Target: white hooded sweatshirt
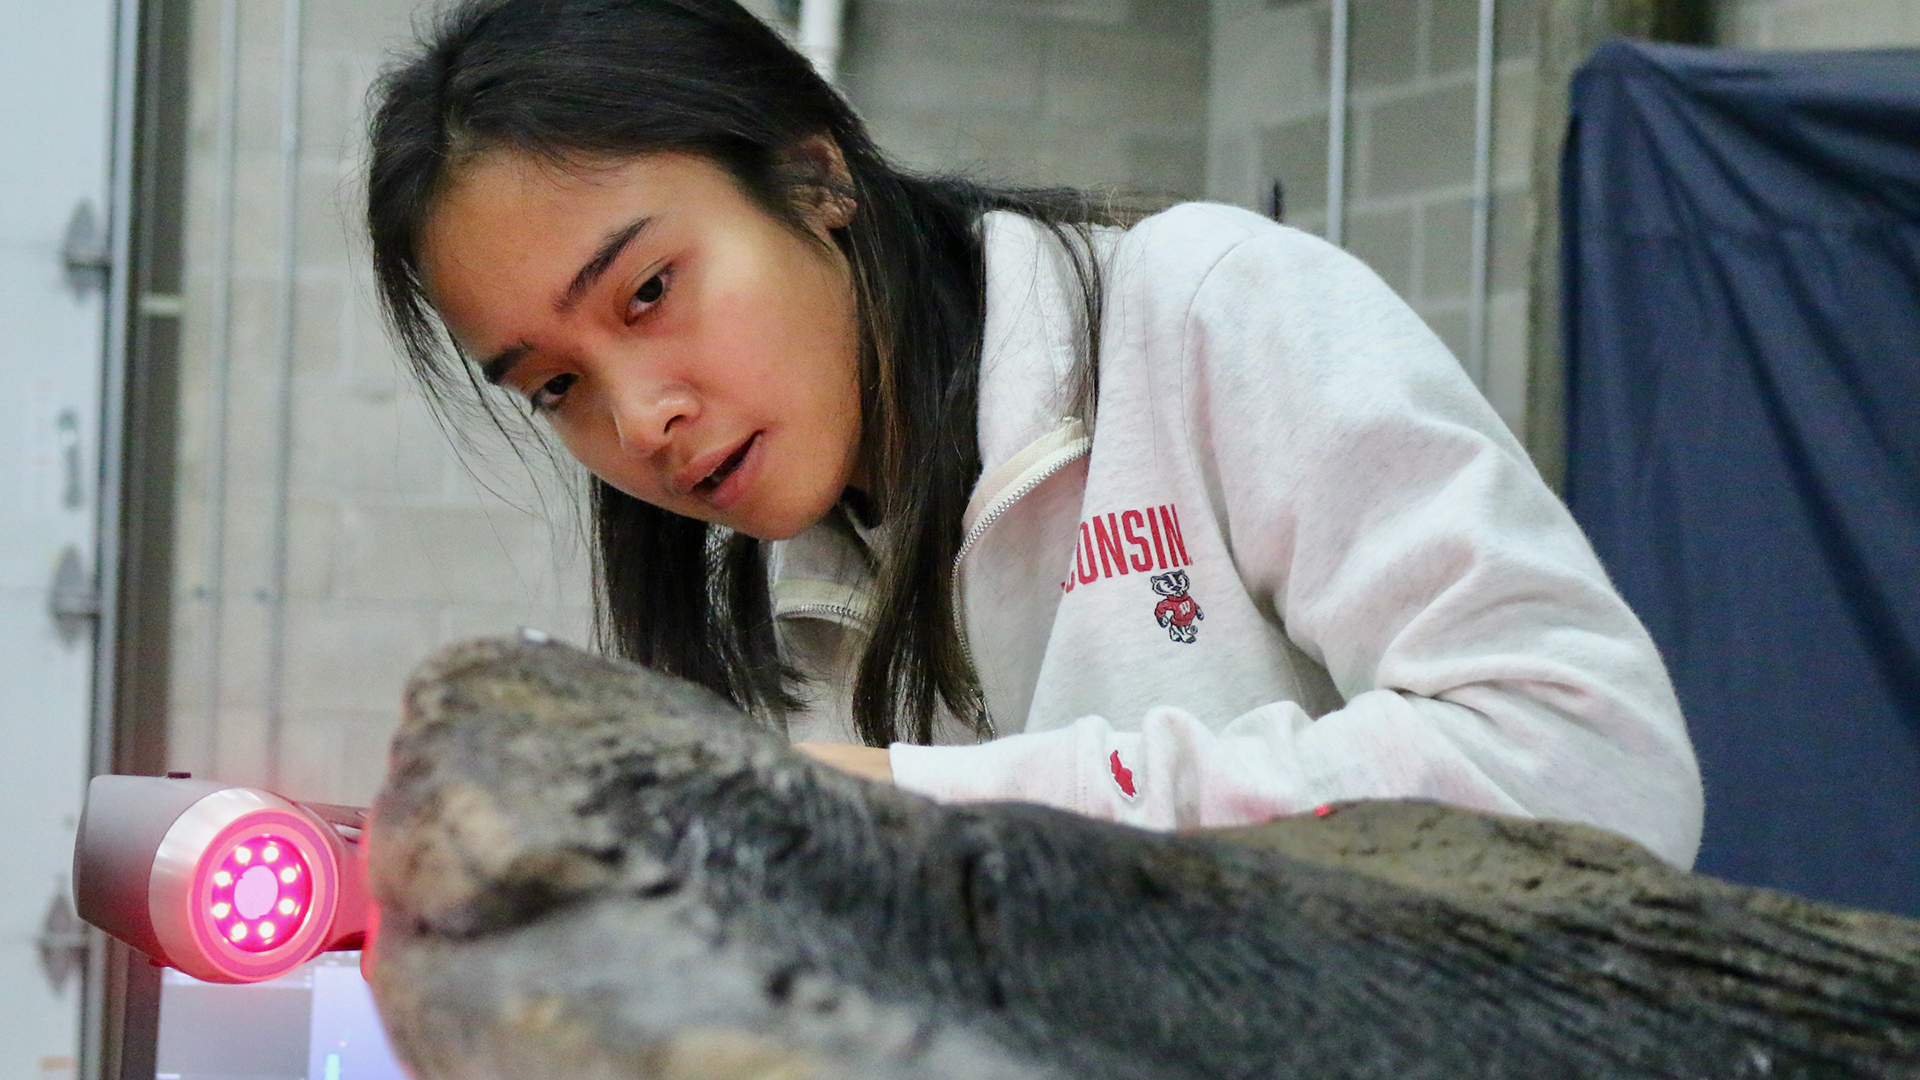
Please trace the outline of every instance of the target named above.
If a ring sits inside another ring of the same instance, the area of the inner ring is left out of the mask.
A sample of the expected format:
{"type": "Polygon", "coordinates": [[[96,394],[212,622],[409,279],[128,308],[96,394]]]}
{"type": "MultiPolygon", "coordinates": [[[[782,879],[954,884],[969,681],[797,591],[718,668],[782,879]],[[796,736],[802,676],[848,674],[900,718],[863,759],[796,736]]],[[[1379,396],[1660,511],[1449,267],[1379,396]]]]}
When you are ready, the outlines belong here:
{"type": "MultiPolygon", "coordinates": [[[[986,219],[987,309],[978,425],[983,472],[967,510],[955,581],[962,630],[999,737],[977,745],[892,746],[890,763],[899,786],[945,801],[1022,800],[1149,828],[1184,829],[1253,823],[1347,799],[1426,798],[1501,813],[1589,823],[1627,835],[1681,868],[1695,859],[1704,812],[1699,772],[1671,684],[1648,634],[1612,587],[1582,533],[1443,343],[1363,264],[1316,238],[1222,205],[1180,206],[1107,238],[1097,417],[1093,429],[1067,415],[1080,292],[1054,240],[1029,220],[1000,213],[986,219]]],[[[812,707],[788,721],[792,738],[853,741],[847,684],[865,638],[870,534],[839,513],[771,552],[770,573],[783,650],[817,681],[812,707]]],[[[935,741],[964,744],[972,737],[949,721],[935,741]]]]}

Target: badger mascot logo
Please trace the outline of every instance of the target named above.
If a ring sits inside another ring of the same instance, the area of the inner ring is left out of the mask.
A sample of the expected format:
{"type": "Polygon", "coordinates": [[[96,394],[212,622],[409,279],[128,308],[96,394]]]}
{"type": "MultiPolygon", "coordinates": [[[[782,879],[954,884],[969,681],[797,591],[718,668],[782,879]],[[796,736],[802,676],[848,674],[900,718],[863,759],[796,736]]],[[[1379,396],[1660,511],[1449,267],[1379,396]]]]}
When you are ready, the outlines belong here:
{"type": "Polygon", "coordinates": [[[1178,643],[1193,643],[1197,636],[1196,621],[1203,619],[1204,615],[1197,603],[1188,595],[1189,579],[1184,570],[1173,570],[1150,579],[1152,587],[1162,598],[1153,611],[1159,625],[1167,630],[1171,640],[1178,643]]]}

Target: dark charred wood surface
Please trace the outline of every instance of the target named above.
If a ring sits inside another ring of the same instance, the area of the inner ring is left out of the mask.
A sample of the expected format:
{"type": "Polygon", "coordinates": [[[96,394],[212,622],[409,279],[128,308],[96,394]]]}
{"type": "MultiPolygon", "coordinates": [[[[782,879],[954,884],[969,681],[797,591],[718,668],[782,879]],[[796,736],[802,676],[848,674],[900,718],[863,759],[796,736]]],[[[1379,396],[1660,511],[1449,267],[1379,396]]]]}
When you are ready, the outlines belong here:
{"type": "Polygon", "coordinates": [[[372,884],[382,909],[373,987],[397,1049],[421,1080],[448,1078],[1102,1078],[1762,1078],[1920,1077],[1920,922],[1838,909],[1675,871],[1633,844],[1593,828],[1493,817],[1422,803],[1363,803],[1254,828],[1178,836],[1139,831],[1027,805],[945,806],[817,767],[704,689],[557,645],[488,640],[449,649],[415,675],[371,837],[372,884]]]}

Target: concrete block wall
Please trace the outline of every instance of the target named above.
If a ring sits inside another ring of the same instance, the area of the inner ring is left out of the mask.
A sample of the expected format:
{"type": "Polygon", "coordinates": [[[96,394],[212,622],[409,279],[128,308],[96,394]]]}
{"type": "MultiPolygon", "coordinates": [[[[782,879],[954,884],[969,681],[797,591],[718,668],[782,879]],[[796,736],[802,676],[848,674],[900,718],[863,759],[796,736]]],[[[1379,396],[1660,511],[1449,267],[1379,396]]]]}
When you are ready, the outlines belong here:
{"type": "Polygon", "coordinates": [[[369,798],[380,778],[405,674],[425,653],[445,641],[532,625],[581,641],[589,622],[588,571],[567,496],[578,478],[522,468],[496,441],[457,454],[403,374],[378,318],[358,223],[365,90],[387,53],[411,32],[408,5],[376,0],[305,0],[301,34],[297,176],[291,204],[294,278],[284,276],[281,96],[288,71],[281,0],[238,0],[235,153],[230,168],[221,153],[222,22],[228,0],[195,4],[183,325],[170,767],[241,782],[272,783],[295,797],[352,802],[369,798]],[[275,571],[282,439],[289,450],[284,575],[275,571]],[[220,186],[231,176],[230,260],[222,264],[220,186]],[[293,425],[283,430],[279,400],[290,369],[293,425]],[[224,322],[216,309],[223,276],[231,299],[224,322]]]}
{"type": "Polygon", "coordinates": [[[881,146],[907,165],[931,171],[963,171],[1011,183],[1133,188],[1179,198],[1198,198],[1204,191],[1210,16],[1207,0],[867,0],[851,5],[840,82],[881,146]]]}
{"type": "Polygon", "coordinates": [[[1920,0],[1726,0],[1719,15],[1719,32],[1723,44],[1749,48],[1806,49],[1920,47],[1920,0]]]}
{"type": "MultiPolygon", "coordinates": [[[[1351,4],[1344,244],[1412,304],[1459,357],[1467,350],[1474,130],[1477,0],[1356,0],[1351,4]]],[[[1208,191],[1213,198],[1261,209],[1275,179],[1284,187],[1287,223],[1318,233],[1325,232],[1330,8],[1324,0],[1214,0],[1208,191]]],[[[1518,432],[1525,416],[1527,264],[1534,216],[1529,184],[1537,67],[1533,53],[1535,0],[1502,0],[1497,8],[1493,178],[1486,372],[1483,388],[1508,425],[1518,432]]]]}
{"type": "Polygon", "coordinates": [[[1323,0],[1212,0],[1212,44],[1208,108],[1207,191],[1209,198],[1262,210],[1273,180],[1283,183],[1287,223],[1310,231],[1323,232],[1326,196],[1329,7],[1323,0]]]}

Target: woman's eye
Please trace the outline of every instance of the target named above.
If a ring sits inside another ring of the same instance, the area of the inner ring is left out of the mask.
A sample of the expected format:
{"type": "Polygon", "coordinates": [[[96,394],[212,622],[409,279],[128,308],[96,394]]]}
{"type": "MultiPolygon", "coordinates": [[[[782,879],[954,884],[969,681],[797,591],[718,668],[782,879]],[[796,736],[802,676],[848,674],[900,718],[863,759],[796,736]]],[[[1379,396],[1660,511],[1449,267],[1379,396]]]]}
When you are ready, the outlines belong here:
{"type": "Polygon", "coordinates": [[[660,301],[667,289],[666,272],[654,275],[643,282],[633,295],[628,304],[628,317],[630,321],[644,314],[660,301]]]}
{"type": "Polygon", "coordinates": [[[543,383],[528,396],[529,403],[535,412],[543,412],[550,411],[558,405],[568,389],[577,379],[576,375],[568,373],[554,376],[543,383]]]}

